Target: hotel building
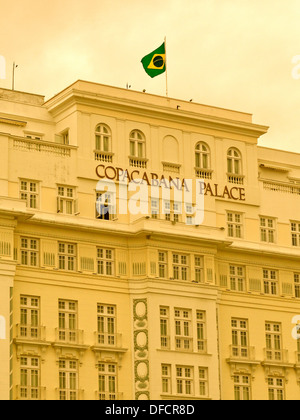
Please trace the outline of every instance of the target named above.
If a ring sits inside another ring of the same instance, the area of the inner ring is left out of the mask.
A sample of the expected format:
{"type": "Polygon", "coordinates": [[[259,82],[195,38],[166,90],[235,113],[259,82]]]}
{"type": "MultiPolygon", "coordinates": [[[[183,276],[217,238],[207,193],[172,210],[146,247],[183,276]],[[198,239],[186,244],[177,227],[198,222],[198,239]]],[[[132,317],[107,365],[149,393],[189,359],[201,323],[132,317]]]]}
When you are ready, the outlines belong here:
{"type": "Polygon", "coordinates": [[[258,139],[267,132],[268,127],[254,124],[250,114],[82,81],[78,81],[46,102],[42,96],[0,88],[0,399],[25,400],[140,400],[300,400],[300,348],[296,325],[300,318],[300,155],[258,146],[258,139]],[[149,195],[138,203],[147,212],[122,211],[134,196],[133,185],[140,191],[145,186],[149,195]],[[204,199],[204,217],[197,223],[193,212],[199,195],[204,199]],[[188,180],[199,181],[200,190],[183,200],[188,180]],[[148,186],[156,184],[155,194],[148,186]]]}

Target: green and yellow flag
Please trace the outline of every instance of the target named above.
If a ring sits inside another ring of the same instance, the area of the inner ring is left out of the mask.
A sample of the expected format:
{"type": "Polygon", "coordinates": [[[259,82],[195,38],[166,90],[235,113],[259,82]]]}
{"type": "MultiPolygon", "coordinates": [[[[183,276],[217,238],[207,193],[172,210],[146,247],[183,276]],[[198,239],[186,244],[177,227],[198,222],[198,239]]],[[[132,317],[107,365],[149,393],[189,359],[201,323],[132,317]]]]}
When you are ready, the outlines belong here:
{"type": "Polygon", "coordinates": [[[144,68],[147,74],[152,78],[165,72],[166,70],[166,58],[165,43],[162,44],[162,45],[152,52],[144,57],[143,57],[141,61],[144,68]]]}

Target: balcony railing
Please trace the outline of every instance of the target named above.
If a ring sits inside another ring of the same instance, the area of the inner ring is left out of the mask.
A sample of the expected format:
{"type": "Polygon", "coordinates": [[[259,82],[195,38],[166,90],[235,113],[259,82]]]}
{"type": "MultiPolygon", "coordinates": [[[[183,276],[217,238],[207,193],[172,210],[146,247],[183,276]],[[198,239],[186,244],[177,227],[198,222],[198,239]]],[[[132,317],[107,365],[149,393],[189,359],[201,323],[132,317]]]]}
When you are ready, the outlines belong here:
{"type": "Polygon", "coordinates": [[[21,339],[36,341],[45,341],[45,327],[32,325],[28,324],[25,325],[21,324],[17,324],[16,327],[16,339],[23,340],[21,339]]]}
{"type": "Polygon", "coordinates": [[[229,183],[237,184],[239,185],[243,185],[244,183],[244,175],[233,174],[227,173],[227,179],[229,183]]]}
{"type": "Polygon", "coordinates": [[[81,330],[73,329],[75,330],[70,329],[66,329],[56,328],[55,331],[56,342],[58,342],[68,344],[82,345],[83,343],[83,331],[81,330]]]}
{"type": "Polygon", "coordinates": [[[59,388],[57,389],[56,390],[56,396],[57,400],[64,401],[78,401],[83,400],[83,393],[84,391],[80,389],[75,389],[65,388],[61,389],[59,388]]]}
{"type": "Polygon", "coordinates": [[[53,154],[57,156],[67,157],[71,157],[71,152],[72,146],[65,145],[61,145],[54,143],[46,141],[40,140],[36,140],[25,138],[14,138],[13,142],[13,146],[15,150],[34,152],[41,152],[49,154],[53,154]]]}
{"type": "Polygon", "coordinates": [[[129,163],[131,167],[134,167],[146,169],[147,167],[147,163],[148,159],[144,158],[136,157],[129,157],[129,163]]]}
{"type": "Polygon", "coordinates": [[[103,392],[97,391],[96,394],[96,399],[99,400],[123,400],[123,393],[109,392],[103,392]]]}
{"type": "Polygon", "coordinates": [[[230,356],[232,359],[241,360],[254,360],[255,358],[255,349],[254,347],[244,346],[237,346],[231,345],[230,348],[230,356]]]}
{"type": "Polygon", "coordinates": [[[263,181],[263,189],[268,190],[276,192],[291,194],[300,195],[300,186],[294,185],[290,183],[285,183],[269,181],[263,181]]]}
{"type": "Polygon", "coordinates": [[[107,333],[95,332],[95,336],[96,338],[95,343],[96,347],[108,347],[117,348],[115,347],[121,348],[122,346],[122,334],[116,333],[112,333],[114,334],[107,333]]]}
{"type": "Polygon", "coordinates": [[[94,152],[94,156],[96,161],[100,161],[110,163],[112,163],[113,157],[113,153],[111,152],[104,152],[95,150],[94,152]]]}
{"type": "Polygon", "coordinates": [[[19,400],[44,400],[45,398],[46,387],[35,387],[18,385],[16,387],[16,398],[19,400]]]}
{"type": "Polygon", "coordinates": [[[212,179],[212,176],[213,170],[207,169],[195,168],[195,174],[196,178],[205,179],[212,179]]]}
{"type": "Polygon", "coordinates": [[[193,338],[189,337],[183,337],[175,336],[175,346],[176,350],[186,351],[188,352],[193,351],[193,338]]]}
{"type": "Polygon", "coordinates": [[[264,352],[264,354],[265,362],[282,363],[288,363],[288,350],[284,350],[280,349],[279,350],[273,349],[266,349],[265,347],[264,352]]]}

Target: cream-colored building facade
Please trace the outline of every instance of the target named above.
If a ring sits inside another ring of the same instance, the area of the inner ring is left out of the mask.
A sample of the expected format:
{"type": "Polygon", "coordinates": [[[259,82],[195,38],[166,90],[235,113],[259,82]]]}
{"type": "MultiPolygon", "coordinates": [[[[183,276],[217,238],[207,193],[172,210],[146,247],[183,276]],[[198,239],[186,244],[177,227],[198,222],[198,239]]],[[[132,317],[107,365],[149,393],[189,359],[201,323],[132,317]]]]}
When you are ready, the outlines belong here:
{"type": "Polygon", "coordinates": [[[253,123],[249,114],[82,81],[78,81],[46,102],[42,96],[0,89],[0,390],[0,399],[170,400],[300,399],[300,349],[296,327],[300,311],[300,155],[293,153],[259,147],[258,140],[269,128],[253,123]],[[145,184],[148,196],[137,204],[147,212],[122,211],[145,184]],[[204,199],[204,218],[197,222],[192,213],[199,195],[204,199]],[[189,180],[198,181],[200,189],[184,200],[189,180]],[[158,185],[155,194],[148,184],[158,185]]]}

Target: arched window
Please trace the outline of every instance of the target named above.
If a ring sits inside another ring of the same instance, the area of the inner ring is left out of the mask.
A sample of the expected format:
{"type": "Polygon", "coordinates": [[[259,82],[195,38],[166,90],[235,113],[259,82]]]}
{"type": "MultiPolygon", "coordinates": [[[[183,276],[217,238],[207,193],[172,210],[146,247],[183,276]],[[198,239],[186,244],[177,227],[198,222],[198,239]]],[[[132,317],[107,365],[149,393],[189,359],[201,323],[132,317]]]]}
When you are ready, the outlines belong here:
{"type": "Polygon", "coordinates": [[[210,150],[207,144],[201,142],[196,145],[195,152],[195,164],[196,168],[206,169],[210,169],[210,150]]]}
{"type": "Polygon", "coordinates": [[[229,174],[240,175],[242,174],[242,159],[241,154],[238,150],[234,148],[230,148],[227,153],[227,171],[229,174]]]}
{"type": "Polygon", "coordinates": [[[130,155],[131,157],[140,158],[145,158],[146,156],[146,150],[145,139],[144,134],[137,130],[135,130],[130,133],[130,155]]]}
{"type": "Polygon", "coordinates": [[[107,126],[103,124],[98,124],[95,130],[95,147],[97,151],[106,152],[111,152],[111,132],[108,126],[107,126]]]}

